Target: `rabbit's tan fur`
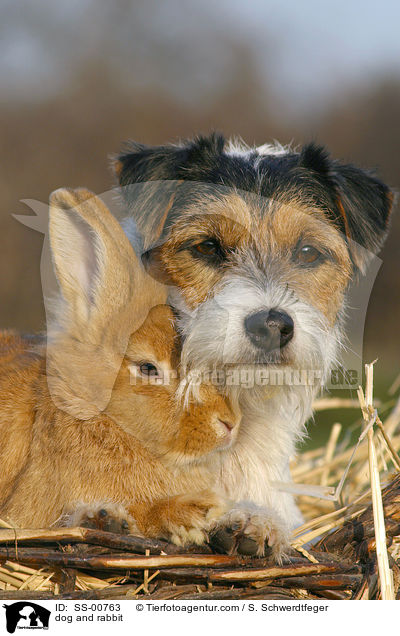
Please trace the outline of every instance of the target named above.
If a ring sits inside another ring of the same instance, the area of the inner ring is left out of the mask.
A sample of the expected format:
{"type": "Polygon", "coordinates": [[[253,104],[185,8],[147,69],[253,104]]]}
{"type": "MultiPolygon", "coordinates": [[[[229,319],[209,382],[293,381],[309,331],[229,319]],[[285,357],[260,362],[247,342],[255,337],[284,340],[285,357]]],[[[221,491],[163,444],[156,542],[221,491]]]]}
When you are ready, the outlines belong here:
{"type": "Polygon", "coordinates": [[[64,190],[55,191],[50,200],[50,240],[54,264],[62,295],[58,308],[56,325],[50,329],[47,338],[21,336],[12,332],[3,332],[0,338],[0,516],[21,527],[42,527],[57,523],[82,523],[103,509],[126,520],[130,530],[147,536],[166,537],[178,543],[201,542],[210,524],[225,512],[228,504],[213,488],[221,458],[236,440],[240,418],[238,411],[210,385],[200,387],[201,401],[184,406],[176,399],[180,346],[173,324],[173,313],[165,303],[165,289],[144,272],[119,224],[102,202],[87,190],[64,190]],[[146,380],[141,371],[143,361],[155,365],[160,373],[176,372],[169,382],[157,384],[146,380]]]}

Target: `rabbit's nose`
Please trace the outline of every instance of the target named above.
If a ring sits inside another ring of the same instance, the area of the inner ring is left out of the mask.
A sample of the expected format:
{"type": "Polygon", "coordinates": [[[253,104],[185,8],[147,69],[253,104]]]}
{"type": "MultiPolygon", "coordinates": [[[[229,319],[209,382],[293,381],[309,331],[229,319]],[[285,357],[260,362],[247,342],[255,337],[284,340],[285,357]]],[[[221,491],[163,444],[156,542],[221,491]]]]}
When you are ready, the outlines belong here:
{"type": "Polygon", "coordinates": [[[223,407],[219,409],[219,412],[217,412],[217,419],[220,424],[225,428],[226,433],[230,433],[237,428],[241,418],[240,414],[229,404],[224,403],[223,407]]]}
{"type": "Polygon", "coordinates": [[[227,427],[230,430],[237,428],[240,423],[242,415],[239,407],[237,403],[230,398],[226,398],[223,411],[220,411],[219,418],[227,427]]]}
{"type": "Polygon", "coordinates": [[[219,448],[229,448],[236,438],[237,426],[238,423],[236,419],[233,415],[225,413],[220,413],[214,421],[214,429],[217,436],[218,444],[219,448]]]}
{"type": "Polygon", "coordinates": [[[218,418],[218,420],[221,424],[225,426],[229,433],[236,425],[236,422],[232,421],[226,419],[218,418]]]}

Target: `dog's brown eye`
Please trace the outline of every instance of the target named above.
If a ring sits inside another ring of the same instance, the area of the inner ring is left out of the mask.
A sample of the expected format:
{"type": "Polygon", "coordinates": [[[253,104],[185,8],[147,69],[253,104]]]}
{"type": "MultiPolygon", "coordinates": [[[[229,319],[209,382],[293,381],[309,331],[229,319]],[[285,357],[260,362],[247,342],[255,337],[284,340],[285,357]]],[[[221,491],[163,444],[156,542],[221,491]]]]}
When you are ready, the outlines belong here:
{"type": "Polygon", "coordinates": [[[208,239],[194,246],[194,249],[199,253],[203,255],[212,257],[216,256],[220,256],[222,252],[221,246],[220,246],[219,242],[213,239],[208,239]]]}
{"type": "Polygon", "coordinates": [[[157,377],[160,375],[158,370],[156,366],[153,364],[148,362],[144,362],[139,365],[139,370],[142,375],[147,376],[157,377]]]}
{"type": "Polygon", "coordinates": [[[319,260],[322,255],[315,247],[308,245],[301,247],[298,251],[296,255],[296,260],[304,264],[310,264],[314,263],[319,260]]]}

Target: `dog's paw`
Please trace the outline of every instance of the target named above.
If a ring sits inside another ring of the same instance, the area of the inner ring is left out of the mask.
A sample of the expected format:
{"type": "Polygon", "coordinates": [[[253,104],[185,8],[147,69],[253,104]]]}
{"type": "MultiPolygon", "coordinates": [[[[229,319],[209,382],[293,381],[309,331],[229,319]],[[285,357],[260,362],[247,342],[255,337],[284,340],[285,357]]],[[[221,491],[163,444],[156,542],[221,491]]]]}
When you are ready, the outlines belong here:
{"type": "Polygon", "coordinates": [[[229,554],[237,553],[250,556],[264,556],[269,550],[277,562],[281,563],[286,553],[290,550],[289,543],[290,532],[287,526],[275,511],[265,508],[246,509],[245,507],[238,507],[230,510],[222,517],[210,534],[210,543],[212,547],[229,554]]]}
{"type": "Polygon", "coordinates": [[[100,530],[120,534],[129,534],[132,529],[132,521],[123,505],[109,502],[98,502],[89,504],[81,503],[72,508],[64,517],[62,521],[63,525],[71,527],[76,526],[100,530]]]}
{"type": "Polygon", "coordinates": [[[224,499],[210,491],[203,491],[195,495],[182,495],[163,500],[154,504],[151,510],[151,527],[147,530],[151,535],[164,538],[179,546],[194,544],[201,545],[207,541],[209,531],[226,511],[227,507],[224,499]]]}

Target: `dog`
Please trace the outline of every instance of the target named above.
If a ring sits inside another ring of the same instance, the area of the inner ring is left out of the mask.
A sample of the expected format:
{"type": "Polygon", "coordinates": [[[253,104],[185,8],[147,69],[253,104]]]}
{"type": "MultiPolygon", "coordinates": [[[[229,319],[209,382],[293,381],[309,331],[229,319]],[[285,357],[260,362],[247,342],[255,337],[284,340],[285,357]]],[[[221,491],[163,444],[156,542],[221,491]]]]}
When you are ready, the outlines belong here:
{"type": "Polygon", "coordinates": [[[369,259],[380,250],[387,234],[393,198],[391,190],[370,172],[332,159],[326,149],[311,142],[298,151],[275,144],[252,148],[214,133],[174,145],[151,147],[131,142],[113,160],[119,191],[128,214],[122,225],[150,274],[170,286],[169,301],[174,309],[183,338],[182,365],[189,379],[185,388],[194,391],[196,372],[221,371],[226,392],[238,392],[244,419],[233,456],[220,469],[220,484],[237,505],[223,523],[246,530],[256,523],[265,529],[265,539],[288,537],[291,530],[303,521],[292,494],[281,488],[290,481],[289,462],[305,432],[305,423],[312,414],[312,403],[338,358],[343,340],[343,319],[349,282],[367,268],[369,259]],[[267,379],[275,375],[281,381],[255,382],[251,388],[243,389],[231,378],[251,371],[267,379]],[[312,381],[293,381],[293,373],[304,374],[312,381]]]}

